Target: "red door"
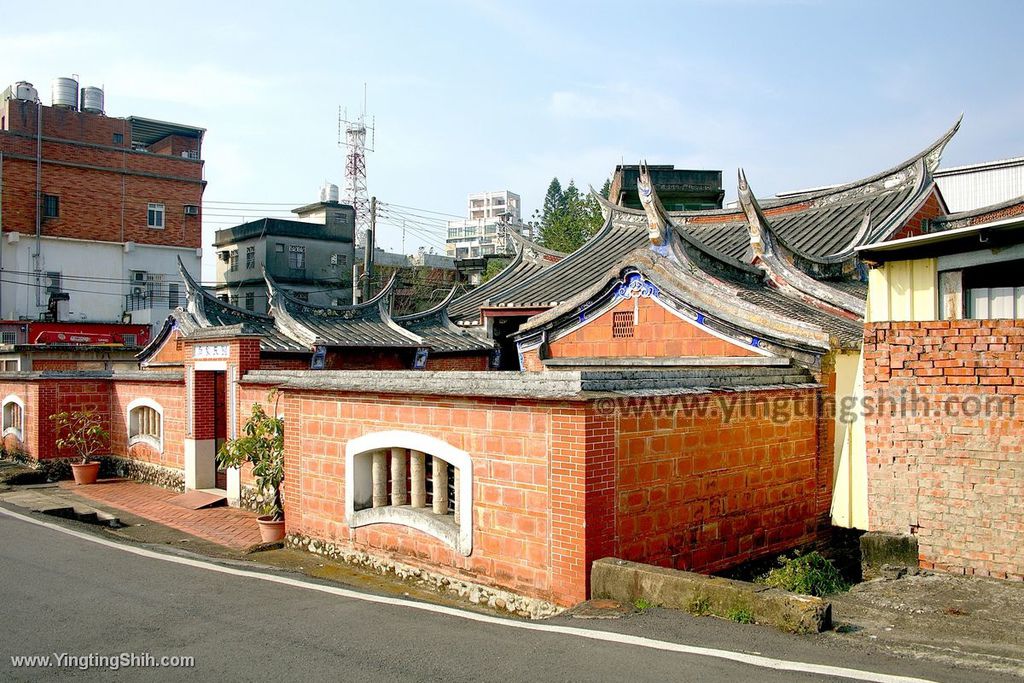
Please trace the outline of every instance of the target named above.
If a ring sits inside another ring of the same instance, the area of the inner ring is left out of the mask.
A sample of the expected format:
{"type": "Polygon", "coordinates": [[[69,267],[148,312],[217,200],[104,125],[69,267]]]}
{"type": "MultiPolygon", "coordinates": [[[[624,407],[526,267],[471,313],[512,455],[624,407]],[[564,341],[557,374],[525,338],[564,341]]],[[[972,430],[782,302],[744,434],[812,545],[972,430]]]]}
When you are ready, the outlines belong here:
{"type": "MultiPolygon", "coordinates": [[[[218,451],[227,437],[227,400],[226,373],[219,371],[214,373],[214,420],[215,442],[218,451]]],[[[226,471],[217,464],[215,478],[215,487],[219,489],[226,489],[226,471]]]]}

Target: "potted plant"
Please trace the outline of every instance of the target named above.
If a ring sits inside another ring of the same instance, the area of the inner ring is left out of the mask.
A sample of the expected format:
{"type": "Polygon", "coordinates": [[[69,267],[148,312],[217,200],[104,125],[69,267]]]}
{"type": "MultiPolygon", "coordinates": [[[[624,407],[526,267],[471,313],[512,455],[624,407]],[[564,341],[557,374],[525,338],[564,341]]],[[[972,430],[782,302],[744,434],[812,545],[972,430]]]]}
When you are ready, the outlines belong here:
{"type": "MultiPolygon", "coordinates": [[[[222,467],[240,467],[247,462],[252,464],[252,472],[262,499],[261,509],[262,515],[257,518],[263,542],[274,542],[282,540],[285,536],[284,515],[280,489],[284,476],[284,418],[268,415],[260,404],[254,402],[251,413],[243,429],[243,436],[224,442],[216,457],[222,467]]],[[[268,402],[273,401],[274,392],[268,398],[268,402]]]]}
{"type": "Polygon", "coordinates": [[[74,450],[81,460],[77,463],[71,463],[72,473],[77,485],[94,484],[98,477],[100,461],[92,459],[109,443],[109,433],[103,427],[99,416],[94,410],[80,410],[78,411],[63,411],[50,415],[49,419],[55,423],[57,438],[55,442],[58,448],[74,450]]]}

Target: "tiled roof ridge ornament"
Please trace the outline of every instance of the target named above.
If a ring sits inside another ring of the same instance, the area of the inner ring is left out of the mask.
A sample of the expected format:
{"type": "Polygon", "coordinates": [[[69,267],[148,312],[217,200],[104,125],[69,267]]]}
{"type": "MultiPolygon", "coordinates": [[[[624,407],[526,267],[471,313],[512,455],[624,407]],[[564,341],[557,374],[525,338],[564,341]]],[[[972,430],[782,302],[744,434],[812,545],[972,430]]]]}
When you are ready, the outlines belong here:
{"type": "Polygon", "coordinates": [[[652,245],[656,247],[664,247],[668,245],[671,223],[654,187],[646,161],[642,161],[639,165],[639,174],[637,185],[640,201],[647,217],[648,229],[648,236],[652,245]]]}
{"type": "MultiPolygon", "coordinates": [[[[738,199],[747,221],[750,241],[749,262],[764,271],[768,282],[775,288],[821,309],[844,316],[862,318],[866,311],[865,302],[859,298],[825,284],[798,268],[790,251],[773,234],[770,223],[749,186],[744,170],[740,168],[738,172],[738,199]]],[[[864,220],[870,225],[870,214],[864,220]]]]}

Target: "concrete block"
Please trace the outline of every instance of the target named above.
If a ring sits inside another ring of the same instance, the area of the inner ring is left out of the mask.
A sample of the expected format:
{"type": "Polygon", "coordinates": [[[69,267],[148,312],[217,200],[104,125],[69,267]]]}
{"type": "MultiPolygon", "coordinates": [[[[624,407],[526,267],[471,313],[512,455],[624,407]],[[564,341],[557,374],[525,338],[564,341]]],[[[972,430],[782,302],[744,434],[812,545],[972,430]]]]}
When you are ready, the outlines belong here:
{"type": "Polygon", "coordinates": [[[817,633],[831,628],[831,604],[821,598],[796,594],[751,583],[609,558],[594,561],[591,577],[591,598],[606,598],[630,604],[641,598],[656,606],[682,610],[699,615],[709,615],[727,618],[737,610],[745,610],[752,615],[756,623],[769,624],[786,631],[801,633],[817,633]]]}
{"type": "Polygon", "coordinates": [[[879,570],[885,565],[890,565],[917,568],[919,561],[917,537],[909,534],[898,534],[887,532],[876,531],[863,534],[860,539],[861,557],[862,567],[866,570],[879,570]]]}

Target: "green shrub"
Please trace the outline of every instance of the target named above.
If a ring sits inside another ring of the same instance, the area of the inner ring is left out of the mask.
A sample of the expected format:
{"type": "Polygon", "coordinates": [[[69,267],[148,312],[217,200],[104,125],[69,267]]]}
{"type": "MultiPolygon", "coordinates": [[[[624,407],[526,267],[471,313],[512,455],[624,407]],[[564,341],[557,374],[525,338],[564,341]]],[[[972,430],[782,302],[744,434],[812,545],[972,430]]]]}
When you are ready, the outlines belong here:
{"type": "Polygon", "coordinates": [[[755,623],[754,617],[751,611],[745,607],[732,607],[727,614],[727,618],[737,623],[748,624],[755,623]]]}
{"type": "Polygon", "coordinates": [[[647,610],[653,607],[655,605],[645,598],[641,597],[633,600],[633,605],[636,610],[642,612],[647,610]]]}
{"type": "Polygon", "coordinates": [[[805,555],[798,553],[792,558],[781,557],[778,559],[779,567],[758,578],[757,582],[773,587],[793,592],[815,596],[823,596],[848,590],[849,586],[831,562],[815,551],[805,555]]]}

